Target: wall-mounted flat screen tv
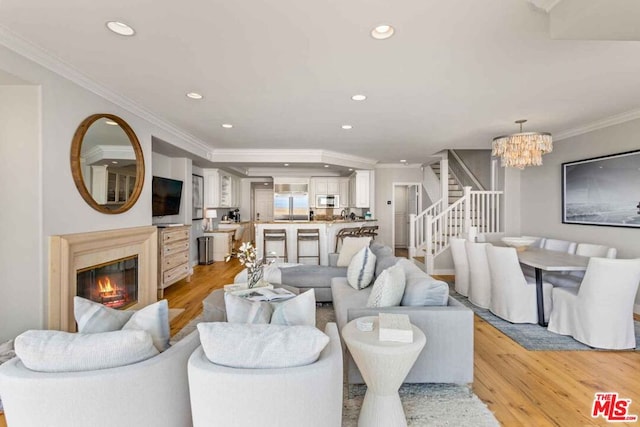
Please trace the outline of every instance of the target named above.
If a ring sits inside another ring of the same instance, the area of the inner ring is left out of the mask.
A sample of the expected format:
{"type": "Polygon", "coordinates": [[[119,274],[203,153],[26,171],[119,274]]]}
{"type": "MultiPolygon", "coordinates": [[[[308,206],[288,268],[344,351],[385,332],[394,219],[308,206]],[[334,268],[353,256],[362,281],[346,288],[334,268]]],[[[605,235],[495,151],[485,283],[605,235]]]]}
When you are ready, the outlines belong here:
{"type": "Polygon", "coordinates": [[[154,176],[152,180],[152,216],[160,216],[175,215],[179,214],[183,182],[178,180],[154,176]]]}

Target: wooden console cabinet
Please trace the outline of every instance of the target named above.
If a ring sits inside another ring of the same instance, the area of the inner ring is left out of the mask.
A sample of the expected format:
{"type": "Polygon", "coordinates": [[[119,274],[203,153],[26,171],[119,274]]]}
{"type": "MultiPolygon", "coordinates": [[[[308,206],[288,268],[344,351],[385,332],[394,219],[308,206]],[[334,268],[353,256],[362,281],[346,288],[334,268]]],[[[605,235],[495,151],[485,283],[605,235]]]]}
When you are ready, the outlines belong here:
{"type": "Polygon", "coordinates": [[[190,256],[190,226],[176,226],[172,227],[158,227],[158,299],[163,298],[163,292],[165,288],[178,281],[184,278],[189,282],[191,278],[191,272],[189,260],[190,256]]]}

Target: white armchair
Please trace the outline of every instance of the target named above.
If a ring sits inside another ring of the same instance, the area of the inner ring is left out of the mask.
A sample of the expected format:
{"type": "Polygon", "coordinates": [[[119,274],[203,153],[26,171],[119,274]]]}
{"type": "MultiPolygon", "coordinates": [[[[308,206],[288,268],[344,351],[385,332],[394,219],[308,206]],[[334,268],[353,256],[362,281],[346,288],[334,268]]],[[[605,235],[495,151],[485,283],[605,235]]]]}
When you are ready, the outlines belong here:
{"type": "Polygon", "coordinates": [[[608,349],[625,349],[634,348],[636,344],[635,339],[633,311],[634,300],[640,281],[640,259],[619,259],[591,258],[582,285],[578,288],[554,288],[552,292],[553,306],[547,330],[564,335],[569,335],[579,341],[592,347],[608,349]]]}
{"type": "Polygon", "coordinates": [[[465,239],[459,238],[450,238],[451,251],[455,270],[455,290],[459,295],[468,296],[469,288],[469,266],[465,246],[465,239]]]}
{"type": "Polygon", "coordinates": [[[329,343],[321,353],[319,359],[313,364],[298,367],[281,369],[245,369],[233,368],[217,365],[209,361],[200,346],[188,361],[189,384],[194,427],[216,425],[237,427],[276,426],[337,427],[341,426],[342,410],[343,376],[342,350],[336,324],[328,322],[325,332],[330,338],[329,343]]]}
{"type": "MultiPolygon", "coordinates": [[[[536,299],[536,286],[535,279],[525,276],[520,268],[516,248],[506,248],[489,246],[486,250],[491,277],[491,296],[490,311],[502,318],[513,323],[538,323],[538,319],[536,299]]],[[[551,295],[552,287],[550,283],[543,282],[543,288],[545,315],[545,320],[548,319],[551,306],[551,295]]]]}
{"type": "Polygon", "coordinates": [[[129,427],[149,426],[160,427],[188,427],[192,424],[187,373],[187,360],[199,344],[199,332],[194,332],[157,356],[135,364],[114,368],[91,371],[62,373],[42,373],[27,369],[17,357],[0,366],[0,389],[7,422],[11,427],[30,427],[37,426],[60,427],[129,427]]]}
{"type": "Polygon", "coordinates": [[[487,258],[486,248],[491,245],[488,243],[479,243],[465,242],[465,246],[467,254],[469,266],[469,293],[468,298],[471,303],[479,307],[489,309],[491,300],[491,278],[487,258]]]}

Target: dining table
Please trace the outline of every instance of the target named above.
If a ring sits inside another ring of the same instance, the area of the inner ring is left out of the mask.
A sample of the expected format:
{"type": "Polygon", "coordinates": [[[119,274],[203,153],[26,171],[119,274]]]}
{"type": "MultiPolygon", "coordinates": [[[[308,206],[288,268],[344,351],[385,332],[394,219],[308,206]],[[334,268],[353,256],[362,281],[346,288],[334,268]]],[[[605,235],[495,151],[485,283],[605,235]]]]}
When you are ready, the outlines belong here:
{"type": "Polygon", "coordinates": [[[553,251],[539,248],[527,247],[524,251],[517,251],[519,263],[533,267],[535,272],[538,325],[546,327],[547,325],[544,316],[543,281],[543,271],[555,272],[586,271],[590,257],[563,252],[553,251]]]}

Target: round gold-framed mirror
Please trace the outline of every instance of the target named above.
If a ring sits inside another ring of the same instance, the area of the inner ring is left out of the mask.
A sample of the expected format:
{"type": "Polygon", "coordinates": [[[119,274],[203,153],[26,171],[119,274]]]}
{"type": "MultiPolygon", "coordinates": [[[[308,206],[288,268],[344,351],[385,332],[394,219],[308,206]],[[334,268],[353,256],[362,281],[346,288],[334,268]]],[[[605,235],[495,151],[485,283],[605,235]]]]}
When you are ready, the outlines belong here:
{"type": "Polygon", "coordinates": [[[70,160],[74,182],[83,199],[94,209],[105,214],[118,214],[128,211],[136,202],[143,188],[145,171],[142,149],[135,133],[123,119],[115,115],[103,113],[89,116],[79,125],[72,140],[70,160]]]}

